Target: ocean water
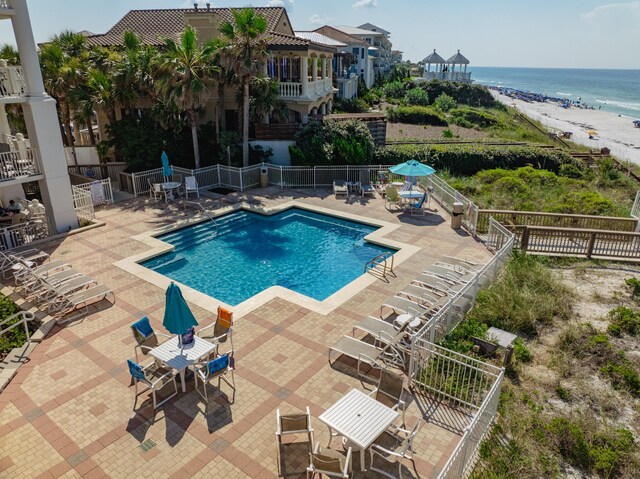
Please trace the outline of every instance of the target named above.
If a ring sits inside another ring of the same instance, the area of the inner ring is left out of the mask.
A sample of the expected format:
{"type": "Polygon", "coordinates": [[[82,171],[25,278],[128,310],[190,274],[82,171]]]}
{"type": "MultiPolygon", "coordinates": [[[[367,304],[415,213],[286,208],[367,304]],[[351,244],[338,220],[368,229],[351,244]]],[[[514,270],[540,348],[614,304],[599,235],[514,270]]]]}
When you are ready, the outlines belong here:
{"type": "Polygon", "coordinates": [[[598,109],[634,118],[640,118],[640,70],[569,69],[541,68],[474,67],[469,68],[472,72],[472,78],[476,83],[494,86],[508,87],[575,101],[579,99],[583,103],[598,109]]]}

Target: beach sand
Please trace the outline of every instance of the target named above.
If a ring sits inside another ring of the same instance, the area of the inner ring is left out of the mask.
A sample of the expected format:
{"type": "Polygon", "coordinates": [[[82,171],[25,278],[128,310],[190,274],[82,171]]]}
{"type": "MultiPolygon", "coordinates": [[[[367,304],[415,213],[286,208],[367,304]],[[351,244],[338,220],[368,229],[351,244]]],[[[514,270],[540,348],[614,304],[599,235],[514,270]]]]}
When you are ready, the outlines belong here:
{"type": "Polygon", "coordinates": [[[572,107],[568,109],[561,108],[554,103],[528,102],[511,98],[492,90],[491,92],[497,100],[511,107],[515,106],[518,111],[537,121],[555,130],[572,132],[571,141],[598,150],[604,147],[610,148],[612,156],[620,160],[627,161],[640,165],[640,128],[633,127],[632,118],[619,116],[613,113],[596,110],[583,109],[572,107]],[[594,139],[589,139],[588,129],[597,131],[594,139]]]}

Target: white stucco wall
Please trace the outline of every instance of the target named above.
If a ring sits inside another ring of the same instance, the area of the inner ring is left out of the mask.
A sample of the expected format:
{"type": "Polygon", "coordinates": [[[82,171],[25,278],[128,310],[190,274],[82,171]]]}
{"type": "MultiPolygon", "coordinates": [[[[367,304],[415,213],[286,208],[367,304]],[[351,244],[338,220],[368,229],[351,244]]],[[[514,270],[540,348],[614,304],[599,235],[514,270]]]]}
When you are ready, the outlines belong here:
{"type": "Polygon", "coordinates": [[[273,155],[270,159],[271,163],[283,166],[291,166],[291,160],[288,148],[295,143],[293,141],[285,140],[278,140],[266,141],[262,140],[260,141],[253,141],[249,143],[253,146],[260,145],[265,149],[270,148],[273,150],[273,155]]]}
{"type": "MultiPolygon", "coordinates": [[[[99,155],[98,155],[96,147],[90,146],[76,146],[75,149],[77,161],[78,165],[99,165],[100,163],[99,155]]],[[[67,165],[72,166],[76,165],[74,161],[71,147],[65,147],[65,153],[67,165]]]]}

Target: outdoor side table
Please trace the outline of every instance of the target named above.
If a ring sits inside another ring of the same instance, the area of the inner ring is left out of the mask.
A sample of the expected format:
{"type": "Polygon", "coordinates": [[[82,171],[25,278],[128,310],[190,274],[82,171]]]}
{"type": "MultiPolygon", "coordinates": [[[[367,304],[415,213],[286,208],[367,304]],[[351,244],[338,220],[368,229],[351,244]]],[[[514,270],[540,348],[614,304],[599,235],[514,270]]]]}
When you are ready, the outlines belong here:
{"type": "Polygon", "coordinates": [[[177,335],[149,351],[149,355],[160,361],[179,372],[181,379],[182,391],[186,393],[185,376],[186,368],[198,361],[201,357],[209,355],[216,347],[216,345],[196,336],[193,345],[182,349],[179,345],[177,335]]]}
{"type": "Polygon", "coordinates": [[[374,442],[393,422],[399,416],[399,412],[395,411],[359,390],[352,389],[333,405],[317,418],[326,425],[331,431],[335,431],[349,442],[360,448],[360,456],[361,470],[365,472],[365,452],[374,442]]]}

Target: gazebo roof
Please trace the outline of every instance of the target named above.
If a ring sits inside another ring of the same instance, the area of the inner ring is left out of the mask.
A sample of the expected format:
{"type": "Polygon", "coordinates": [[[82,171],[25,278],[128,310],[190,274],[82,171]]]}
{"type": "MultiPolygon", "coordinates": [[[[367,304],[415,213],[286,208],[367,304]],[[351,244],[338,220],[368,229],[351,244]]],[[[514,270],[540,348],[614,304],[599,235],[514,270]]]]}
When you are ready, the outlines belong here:
{"type": "Polygon", "coordinates": [[[429,64],[441,64],[445,63],[445,60],[438,54],[437,54],[435,48],[434,51],[422,60],[422,63],[429,64]]]}
{"type": "Polygon", "coordinates": [[[459,49],[456,54],[446,60],[446,63],[451,64],[470,64],[469,60],[460,53],[459,49]]]}

